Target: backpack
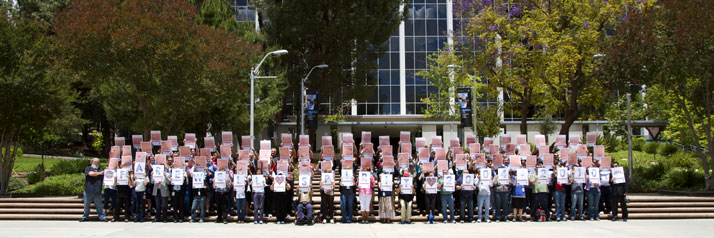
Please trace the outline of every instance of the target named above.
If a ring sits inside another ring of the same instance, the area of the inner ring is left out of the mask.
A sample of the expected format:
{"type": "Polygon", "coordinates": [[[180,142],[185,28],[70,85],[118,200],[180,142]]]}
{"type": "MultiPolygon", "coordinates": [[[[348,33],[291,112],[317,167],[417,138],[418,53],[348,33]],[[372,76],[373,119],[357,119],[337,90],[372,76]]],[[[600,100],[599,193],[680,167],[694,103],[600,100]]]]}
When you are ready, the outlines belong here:
{"type": "Polygon", "coordinates": [[[536,221],[539,222],[545,222],[546,220],[546,215],[544,210],[542,209],[538,209],[536,213],[536,221]]]}

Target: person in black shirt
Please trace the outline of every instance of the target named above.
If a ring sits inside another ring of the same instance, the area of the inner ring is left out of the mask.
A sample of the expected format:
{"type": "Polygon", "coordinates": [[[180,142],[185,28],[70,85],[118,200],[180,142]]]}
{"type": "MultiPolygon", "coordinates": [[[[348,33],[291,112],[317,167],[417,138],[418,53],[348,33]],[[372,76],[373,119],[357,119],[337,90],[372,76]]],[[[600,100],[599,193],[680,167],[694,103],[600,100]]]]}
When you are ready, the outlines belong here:
{"type": "MultiPolygon", "coordinates": [[[[627,203],[626,198],[628,191],[627,182],[623,183],[617,184],[612,183],[611,187],[612,191],[613,203],[614,206],[612,210],[613,218],[612,216],[612,221],[617,221],[618,217],[618,208],[622,208],[622,215],[623,221],[627,221],[628,216],[627,203]]],[[[619,167],[619,162],[614,162],[612,167],[619,167]]],[[[614,182],[614,176],[613,179],[614,182]]]]}
{"type": "Polygon", "coordinates": [[[80,222],[87,221],[89,217],[90,207],[91,203],[94,203],[97,211],[99,220],[102,221],[106,221],[106,218],[103,209],[104,206],[102,200],[101,185],[102,187],[103,175],[104,173],[100,167],[99,169],[99,160],[95,158],[91,160],[91,165],[86,167],[84,171],[85,177],[84,194],[83,192],[84,204],[84,212],[83,216],[80,220],[80,222]]]}

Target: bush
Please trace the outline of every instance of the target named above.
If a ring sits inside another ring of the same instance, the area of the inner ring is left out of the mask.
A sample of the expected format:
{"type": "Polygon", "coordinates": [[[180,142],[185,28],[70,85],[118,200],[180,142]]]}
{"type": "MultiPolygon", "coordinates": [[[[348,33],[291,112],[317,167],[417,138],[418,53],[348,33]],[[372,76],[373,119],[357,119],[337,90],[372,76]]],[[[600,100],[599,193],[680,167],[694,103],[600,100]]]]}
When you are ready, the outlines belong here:
{"type": "Polygon", "coordinates": [[[91,164],[91,161],[86,159],[78,159],[76,160],[62,160],[57,163],[51,167],[50,171],[52,176],[54,176],[66,174],[83,173],[85,168],[91,164]]]}
{"type": "Polygon", "coordinates": [[[662,185],[662,188],[678,190],[688,190],[699,189],[704,188],[705,183],[703,171],[697,169],[683,168],[673,168],[668,171],[663,178],[661,185],[662,185]]]}
{"type": "Polygon", "coordinates": [[[659,153],[664,156],[669,156],[674,154],[678,152],[679,151],[679,147],[675,145],[671,144],[664,144],[660,149],[659,153]]]}
{"type": "Polygon", "coordinates": [[[661,146],[660,147],[660,143],[654,142],[649,142],[651,143],[647,143],[644,148],[644,151],[649,154],[657,154],[661,146]]]}
{"type": "MultiPolygon", "coordinates": [[[[14,156],[19,157],[23,156],[23,154],[24,154],[22,149],[21,147],[17,147],[16,150],[16,155],[14,156]]],[[[0,153],[3,153],[3,155],[5,151],[3,147],[0,151],[0,153]]]]}
{"type": "Polygon", "coordinates": [[[641,166],[635,167],[633,173],[634,171],[634,175],[637,179],[652,180],[660,180],[667,170],[663,163],[655,162],[649,162],[651,163],[641,166]]]}
{"type": "Polygon", "coordinates": [[[613,152],[617,151],[619,146],[621,145],[620,140],[614,135],[609,134],[611,133],[604,133],[603,140],[603,145],[604,145],[607,152],[613,152]]]}
{"type": "Polygon", "coordinates": [[[700,169],[702,168],[699,159],[694,155],[690,153],[677,153],[672,155],[667,158],[663,159],[663,161],[668,170],[677,167],[681,168],[700,169]]]}
{"type": "Polygon", "coordinates": [[[27,180],[22,178],[16,177],[11,177],[9,183],[8,188],[9,186],[8,191],[12,191],[26,187],[28,184],[27,180]]]}
{"type": "Polygon", "coordinates": [[[27,182],[30,184],[34,184],[40,182],[44,179],[46,175],[44,170],[41,164],[37,164],[33,170],[28,174],[27,178],[27,182]]]}
{"type": "Polygon", "coordinates": [[[52,176],[45,180],[39,183],[31,185],[21,189],[15,191],[12,193],[25,193],[38,194],[46,196],[78,195],[83,192],[85,179],[83,173],[78,173],[76,174],[67,174],[56,176],[52,176]]]}
{"type": "Polygon", "coordinates": [[[632,146],[634,151],[638,151],[642,152],[644,148],[645,143],[644,138],[640,137],[633,137],[632,140],[632,146]]]}

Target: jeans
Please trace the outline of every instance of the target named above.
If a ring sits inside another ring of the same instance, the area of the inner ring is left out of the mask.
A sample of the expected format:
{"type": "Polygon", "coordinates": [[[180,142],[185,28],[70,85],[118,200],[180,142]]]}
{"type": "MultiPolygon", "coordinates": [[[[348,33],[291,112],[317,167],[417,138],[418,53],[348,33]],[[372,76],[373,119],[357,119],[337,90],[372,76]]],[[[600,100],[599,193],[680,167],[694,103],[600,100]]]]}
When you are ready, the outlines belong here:
{"type": "Polygon", "coordinates": [[[115,205],[116,203],[117,191],[114,189],[104,188],[104,195],[103,193],[104,201],[103,206],[104,210],[108,210],[112,209],[115,205]],[[110,206],[111,203],[111,208],[110,206]]]}
{"type": "Polygon", "coordinates": [[[477,215],[478,213],[478,220],[483,220],[481,219],[485,217],[485,221],[489,221],[490,200],[490,195],[478,195],[477,204],[478,210],[477,215]],[[482,218],[482,213],[484,215],[482,218]]]}
{"type": "Polygon", "coordinates": [[[200,220],[203,221],[205,216],[206,210],[206,196],[194,196],[194,197],[191,208],[191,220],[195,222],[196,213],[197,212],[195,212],[197,208],[200,208],[200,220]]]}
{"type": "Polygon", "coordinates": [[[243,221],[246,215],[247,210],[246,205],[246,199],[244,198],[239,198],[241,199],[236,199],[236,205],[237,217],[238,221],[243,221]]]}
{"type": "Polygon", "coordinates": [[[565,210],[565,203],[566,195],[564,190],[560,190],[560,191],[554,191],[555,203],[556,210],[555,215],[556,219],[559,219],[564,220],[566,211],[565,210]]]}
{"type": "Polygon", "coordinates": [[[599,189],[593,188],[589,190],[588,190],[587,194],[588,202],[588,210],[589,218],[592,219],[599,219],[599,206],[598,206],[600,199],[600,193],[599,189]]]}
{"type": "Polygon", "coordinates": [[[264,193],[260,193],[254,192],[253,196],[254,206],[254,222],[264,221],[264,206],[263,208],[265,198],[264,193]]]}
{"type": "Polygon", "coordinates": [[[583,193],[573,193],[571,196],[571,205],[570,218],[573,219],[581,219],[583,214],[583,193]],[[577,217],[575,216],[576,206],[577,204],[577,217]]]}
{"type": "Polygon", "coordinates": [[[450,217],[449,222],[454,222],[455,211],[454,210],[454,199],[452,194],[441,194],[441,204],[443,217],[445,223],[447,220],[447,212],[446,214],[447,208],[447,204],[450,211],[450,217]]]}
{"type": "Polygon", "coordinates": [[[474,212],[474,208],[473,195],[469,196],[461,196],[460,201],[460,217],[461,221],[467,222],[471,222],[473,220],[474,212]],[[465,210],[468,209],[468,215],[466,218],[465,214],[465,210]]]}
{"type": "Polygon", "coordinates": [[[308,218],[308,219],[312,218],[312,204],[308,203],[299,203],[297,207],[297,215],[298,219],[303,219],[308,218]]]}
{"type": "Polygon", "coordinates": [[[401,221],[410,221],[411,214],[412,210],[412,200],[409,200],[407,201],[403,199],[400,199],[399,202],[400,202],[401,210],[401,221]]]}
{"type": "Polygon", "coordinates": [[[495,215],[494,220],[502,220],[502,221],[506,220],[509,213],[510,212],[509,207],[509,193],[507,192],[496,192],[495,195],[495,215]]]}
{"type": "Polygon", "coordinates": [[[103,210],[104,205],[101,198],[103,196],[99,193],[89,193],[85,192],[83,193],[84,201],[84,211],[82,219],[87,219],[89,218],[90,208],[91,203],[95,203],[95,208],[97,212],[99,220],[103,220],[106,219],[106,215],[104,213],[104,208],[103,210]]]}
{"type": "Polygon", "coordinates": [[[145,192],[135,192],[134,201],[135,199],[135,213],[136,211],[135,221],[143,221],[145,217],[145,207],[146,205],[144,196],[145,192]]]}
{"type": "Polygon", "coordinates": [[[354,209],[354,204],[355,196],[354,192],[349,192],[343,193],[341,194],[340,205],[341,212],[343,216],[343,222],[352,222],[353,213],[354,209]]]}

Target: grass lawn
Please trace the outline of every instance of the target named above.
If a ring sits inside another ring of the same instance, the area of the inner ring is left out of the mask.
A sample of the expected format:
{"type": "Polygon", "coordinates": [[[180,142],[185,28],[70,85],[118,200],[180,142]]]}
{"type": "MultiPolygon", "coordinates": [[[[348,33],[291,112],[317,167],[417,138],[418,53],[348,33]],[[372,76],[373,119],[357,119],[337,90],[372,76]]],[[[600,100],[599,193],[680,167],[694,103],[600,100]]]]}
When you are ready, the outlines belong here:
{"type": "MultiPolygon", "coordinates": [[[[14,171],[17,172],[29,172],[33,170],[37,165],[41,163],[42,159],[40,158],[21,157],[17,157],[15,161],[14,167],[14,171]]],[[[49,169],[50,168],[55,164],[60,161],[59,159],[55,159],[45,158],[45,169],[49,169]]]]}
{"type": "MultiPolygon", "coordinates": [[[[15,161],[14,168],[14,172],[29,172],[33,170],[37,165],[41,163],[42,159],[40,158],[21,157],[17,157],[15,161]]],[[[52,166],[62,160],[60,159],[45,158],[45,170],[51,170],[52,166]]],[[[100,160],[100,167],[102,168],[106,167],[106,160],[100,160]]]]}

